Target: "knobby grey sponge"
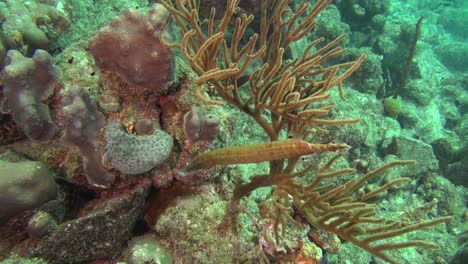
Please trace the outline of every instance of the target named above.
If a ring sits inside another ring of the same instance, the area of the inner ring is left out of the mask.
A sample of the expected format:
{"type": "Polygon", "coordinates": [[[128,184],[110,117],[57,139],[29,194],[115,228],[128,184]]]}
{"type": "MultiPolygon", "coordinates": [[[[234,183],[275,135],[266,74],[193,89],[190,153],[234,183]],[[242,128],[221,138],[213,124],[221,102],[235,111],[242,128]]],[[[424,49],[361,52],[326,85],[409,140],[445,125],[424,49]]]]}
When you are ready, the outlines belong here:
{"type": "Polygon", "coordinates": [[[164,131],[157,129],[152,134],[140,136],[126,133],[121,125],[116,120],[110,120],[105,129],[106,151],[106,157],[109,164],[114,168],[125,174],[139,174],[144,173],[154,168],[166,160],[171,152],[173,144],[173,138],[164,131]]]}

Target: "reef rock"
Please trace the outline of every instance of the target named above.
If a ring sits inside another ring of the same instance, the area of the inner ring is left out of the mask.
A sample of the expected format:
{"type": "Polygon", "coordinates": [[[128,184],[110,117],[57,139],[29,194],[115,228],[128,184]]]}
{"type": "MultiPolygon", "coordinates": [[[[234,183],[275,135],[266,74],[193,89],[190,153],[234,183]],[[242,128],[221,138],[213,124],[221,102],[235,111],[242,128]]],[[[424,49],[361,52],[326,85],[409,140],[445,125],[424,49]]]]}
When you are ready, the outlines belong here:
{"type": "Polygon", "coordinates": [[[0,160],[0,198],[2,205],[0,208],[0,224],[22,211],[36,208],[48,201],[55,199],[57,196],[57,186],[54,180],[54,173],[46,167],[43,163],[33,161],[13,162],[9,162],[0,160]]]}
{"type": "Polygon", "coordinates": [[[110,197],[106,197],[93,201],[91,205],[83,209],[81,217],[63,223],[51,234],[38,242],[37,247],[32,251],[32,255],[45,259],[50,263],[87,263],[94,260],[110,258],[119,254],[124,243],[130,237],[136,221],[142,212],[145,199],[149,189],[149,185],[137,185],[136,187],[123,193],[114,194],[110,197]]]}

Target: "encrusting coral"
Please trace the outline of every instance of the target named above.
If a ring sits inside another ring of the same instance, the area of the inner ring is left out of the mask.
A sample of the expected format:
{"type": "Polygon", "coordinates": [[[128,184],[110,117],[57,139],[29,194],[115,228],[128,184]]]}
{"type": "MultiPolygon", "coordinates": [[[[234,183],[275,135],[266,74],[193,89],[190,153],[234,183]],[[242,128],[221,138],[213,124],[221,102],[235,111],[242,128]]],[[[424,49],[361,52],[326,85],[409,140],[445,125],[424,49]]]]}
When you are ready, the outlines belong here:
{"type": "Polygon", "coordinates": [[[32,54],[38,49],[49,50],[51,44],[70,24],[69,20],[70,16],[64,9],[59,8],[65,2],[60,0],[44,1],[26,1],[6,0],[0,2],[0,20],[2,21],[0,31],[0,61],[2,61],[6,51],[10,49],[15,49],[28,56],[32,54]]]}
{"type": "Polygon", "coordinates": [[[444,217],[417,223],[403,224],[378,218],[375,205],[367,200],[398,184],[408,182],[408,178],[397,179],[366,193],[356,194],[357,190],[369,180],[394,166],[414,164],[414,161],[395,161],[358,178],[352,179],[341,185],[326,184],[326,180],[355,172],[354,169],[329,170],[341,154],[336,155],[318,169],[308,166],[301,169],[298,162],[300,156],[319,151],[337,151],[348,148],[345,144],[320,144],[308,143],[316,131],[323,131],[323,125],[339,125],[356,123],[360,119],[334,120],[324,118],[333,108],[329,91],[336,86],[344,100],[342,82],[356,70],[366,57],[360,56],[356,61],[335,65],[329,61],[343,54],[344,49],[337,45],[345,38],[345,33],[326,44],[323,37],[308,43],[300,57],[287,59],[285,53],[292,43],[303,38],[316,27],[316,16],[333,1],[319,0],[313,6],[304,0],[293,10],[289,7],[292,1],[263,0],[261,4],[272,8],[262,10],[260,20],[260,32],[247,38],[245,33],[254,20],[253,15],[239,14],[239,0],[228,0],[222,18],[217,22],[217,10],[212,8],[208,18],[199,17],[199,1],[162,0],[161,4],[166,7],[181,30],[182,38],[181,43],[165,43],[170,47],[179,49],[192,68],[199,76],[195,83],[196,93],[204,102],[221,105],[227,103],[247,114],[262,128],[271,141],[249,146],[228,147],[205,153],[195,158],[184,170],[206,169],[212,166],[269,161],[269,173],[252,176],[249,182],[236,186],[230,205],[231,215],[226,216],[227,223],[235,217],[241,199],[260,187],[275,186],[273,211],[276,240],[280,239],[287,222],[295,222],[289,214],[289,208],[294,207],[313,227],[336,234],[388,262],[397,263],[384,251],[409,247],[435,247],[433,243],[415,240],[404,242],[391,243],[386,240],[409,232],[449,221],[452,217],[444,217]],[[221,101],[205,97],[201,91],[207,82],[221,101]],[[301,183],[295,179],[308,174],[315,175],[311,183],[301,183]],[[262,63],[252,71],[248,70],[258,61],[262,63]],[[310,151],[295,151],[307,147],[310,151]],[[242,87],[246,78],[248,87],[242,87]],[[272,157],[261,157],[267,153],[272,157]],[[285,135],[292,139],[285,140],[285,135]]]}

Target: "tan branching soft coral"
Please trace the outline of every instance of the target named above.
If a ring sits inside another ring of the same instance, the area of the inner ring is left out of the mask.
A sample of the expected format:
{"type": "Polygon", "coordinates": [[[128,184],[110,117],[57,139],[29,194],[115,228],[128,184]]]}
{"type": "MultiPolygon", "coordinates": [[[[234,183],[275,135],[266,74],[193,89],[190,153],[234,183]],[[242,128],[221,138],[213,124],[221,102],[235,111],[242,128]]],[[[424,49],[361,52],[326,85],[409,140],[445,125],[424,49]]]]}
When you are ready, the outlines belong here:
{"type": "Polygon", "coordinates": [[[337,155],[317,170],[312,165],[302,168],[299,163],[300,157],[311,153],[336,151],[347,149],[347,145],[328,142],[321,144],[308,142],[316,130],[325,130],[323,126],[355,124],[359,119],[334,120],[327,117],[333,109],[330,92],[335,86],[344,100],[342,82],[357,70],[366,57],[361,56],[355,61],[335,65],[331,60],[343,54],[344,49],[338,45],[345,37],[344,33],[328,43],[322,38],[312,41],[304,48],[302,56],[287,58],[285,54],[291,44],[307,36],[317,25],[316,18],[333,0],[300,1],[293,10],[293,0],[261,0],[263,9],[260,16],[261,26],[259,32],[248,37],[246,33],[254,20],[253,15],[240,14],[240,0],[228,0],[221,19],[216,9],[212,8],[207,18],[199,17],[199,1],[171,0],[160,0],[161,4],[169,10],[182,33],[181,43],[165,43],[170,47],[179,49],[199,78],[195,81],[197,94],[203,102],[221,105],[225,103],[237,108],[252,118],[264,131],[271,141],[254,145],[227,147],[211,151],[195,157],[184,170],[206,169],[216,165],[242,164],[269,161],[269,173],[251,176],[249,182],[236,185],[230,205],[230,212],[226,216],[226,223],[233,223],[241,199],[260,187],[273,186],[276,203],[270,209],[277,212],[274,220],[276,241],[291,219],[289,212],[292,206],[313,227],[335,234],[390,263],[397,263],[385,251],[410,247],[434,247],[436,244],[417,240],[393,243],[386,240],[414,231],[449,221],[452,217],[444,217],[402,225],[379,218],[375,210],[377,206],[368,200],[396,185],[408,182],[408,178],[396,179],[372,190],[359,194],[355,192],[372,178],[394,166],[414,164],[414,161],[396,161],[370,172],[359,178],[354,178],[340,185],[328,184],[327,180],[356,172],[352,169],[330,170],[333,164],[341,154],[337,155]],[[216,101],[203,95],[200,91],[206,83],[222,100],[216,101]],[[306,183],[297,179],[305,175],[312,180],[306,183]]]}

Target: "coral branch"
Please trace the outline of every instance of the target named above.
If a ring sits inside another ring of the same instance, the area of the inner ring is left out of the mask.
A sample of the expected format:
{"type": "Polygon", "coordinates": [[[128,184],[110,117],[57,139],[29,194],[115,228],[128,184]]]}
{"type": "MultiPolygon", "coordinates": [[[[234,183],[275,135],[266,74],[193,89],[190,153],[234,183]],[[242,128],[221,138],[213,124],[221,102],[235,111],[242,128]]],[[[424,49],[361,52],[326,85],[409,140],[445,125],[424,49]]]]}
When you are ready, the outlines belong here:
{"type": "MultiPolygon", "coordinates": [[[[297,165],[300,156],[320,152],[330,152],[348,149],[347,144],[311,144],[304,140],[315,130],[324,130],[321,126],[352,124],[359,122],[357,118],[335,120],[324,117],[333,110],[333,103],[328,103],[330,90],[336,87],[344,101],[343,81],[359,68],[365,59],[364,54],[355,61],[335,65],[330,60],[343,54],[344,49],[338,45],[347,35],[342,35],[322,46],[323,38],[312,41],[298,58],[286,58],[285,52],[293,42],[300,40],[315,28],[317,17],[333,0],[317,0],[313,6],[306,0],[301,0],[294,11],[291,7],[294,0],[273,1],[263,0],[260,21],[260,30],[248,38],[245,34],[249,25],[254,21],[252,16],[237,15],[240,0],[228,0],[220,21],[214,21],[218,10],[212,9],[208,19],[199,18],[199,1],[160,0],[169,11],[181,30],[182,40],[180,44],[170,44],[179,49],[194,71],[200,76],[196,82],[197,87],[207,82],[222,100],[250,116],[268,135],[270,142],[251,145],[222,148],[199,155],[192,160],[180,173],[209,168],[219,165],[254,163],[269,161],[271,169],[266,174],[251,176],[250,181],[236,186],[229,207],[231,214],[226,215],[227,224],[233,222],[241,199],[260,187],[274,186],[274,202],[271,209],[274,220],[274,230],[277,241],[284,230],[287,221],[294,222],[287,212],[290,208],[290,196],[294,206],[313,227],[333,233],[386,261],[396,262],[382,251],[415,246],[433,246],[429,243],[416,241],[393,244],[385,243],[375,246],[369,244],[449,221],[450,217],[436,219],[401,227],[398,223],[389,223],[376,216],[376,205],[365,201],[396,185],[407,182],[407,177],[392,181],[371,192],[357,195],[357,191],[372,178],[392,167],[414,164],[414,161],[396,161],[338,186],[323,181],[354,172],[354,168],[328,171],[340,155],[337,155],[316,172],[312,171],[313,165],[300,170],[297,165]],[[308,184],[300,183],[295,179],[308,173],[315,174],[315,178],[308,184]],[[248,77],[249,89],[239,89],[248,77]],[[283,135],[293,136],[291,140],[284,140],[283,135]],[[233,30],[228,30],[228,25],[234,25],[233,30]]],[[[208,102],[197,88],[198,97],[208,102]]]]}

